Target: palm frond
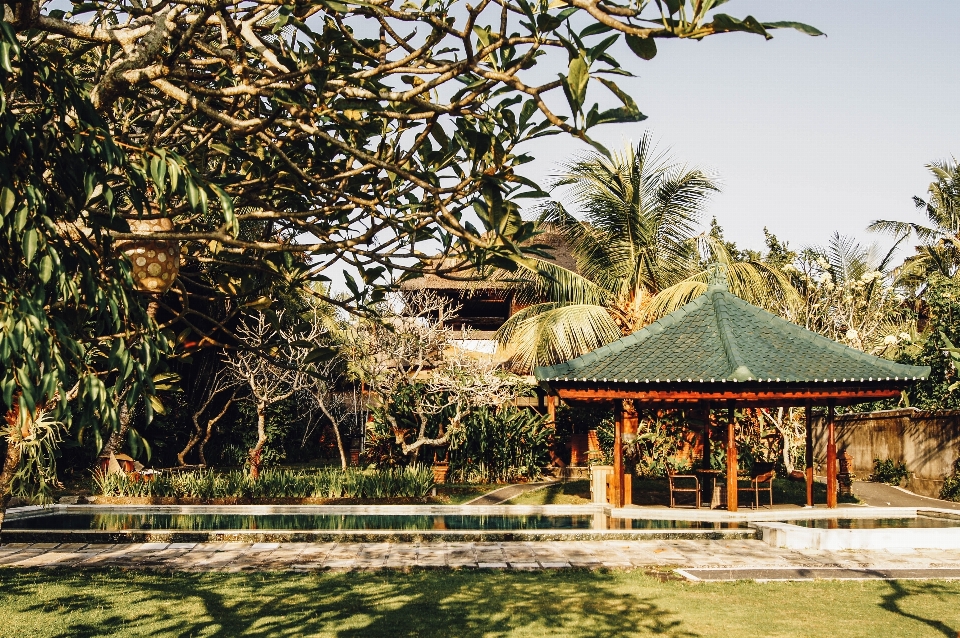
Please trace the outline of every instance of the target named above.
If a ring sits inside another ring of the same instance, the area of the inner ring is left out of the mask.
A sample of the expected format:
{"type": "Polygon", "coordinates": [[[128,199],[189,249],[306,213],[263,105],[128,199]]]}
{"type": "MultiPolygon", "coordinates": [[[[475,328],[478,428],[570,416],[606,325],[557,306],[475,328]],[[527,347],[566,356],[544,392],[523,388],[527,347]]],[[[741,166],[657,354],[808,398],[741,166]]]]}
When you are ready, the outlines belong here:
{"type": "Polygon", "coordinates": [[[579,356],[621,337],[622,332],[605,308],[601,306],[582,304],[563,305],[554,303],[544,303],[529,307],[512,316],[496,333],[500,347],[511,353],[510,367],[518,372],[530,372],[535,366],[556,364],[579,356]]]}

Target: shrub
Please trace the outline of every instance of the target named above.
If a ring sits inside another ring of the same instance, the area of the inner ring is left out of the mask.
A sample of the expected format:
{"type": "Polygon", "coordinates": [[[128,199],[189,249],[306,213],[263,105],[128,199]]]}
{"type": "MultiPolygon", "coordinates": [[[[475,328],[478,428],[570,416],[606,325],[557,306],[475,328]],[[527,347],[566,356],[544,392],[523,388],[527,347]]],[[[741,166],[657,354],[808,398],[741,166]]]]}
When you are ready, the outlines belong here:
{"type": "Polygon", "coordinates": [[[874,460],[874,472],[871,476],[871,480],[875,482],[887,483],[891,485],[898,486],[908,477],[909,472],[903,462],[896,462],[890,459],[882,460],[876,457],[874,460]]]}
{"type": "Polygon", "coordinates": [[[537,413],[510,405],[497,408],[483,407],[474,410],[464,421],[465,427],[462,436],[450,446],[450,467],[454,482],[475,483],[493,483],[537,478],[550,460],[549,452],[553,434],[553,430],[547,426],[545,418],[537,413]]]}
{"type": "Polygon", "coordinates": [[[235,471],[220,473],[212,470],[156,474],[153,480],[145,481],[134,475],[95,473],[93,478],[95,490],[98,494],[114,497],[175,497],[207,500],[221,498],[367,498],[376,499],[401,497],[424,498],[434,485],[432,469],[420,464],[413,464],[406,467],[380,470],[340,469],[325,469],[312,472],[275,469],[263,471],[258,479],[252,479],[245,472],[235,471]]]}
{"type": "Polygon", "coordinates": [[[945,500],[954,501],[960,501],[960,457],[954,462],[952,475],[946,477],[940,492],[940,498],[945,500]]]}

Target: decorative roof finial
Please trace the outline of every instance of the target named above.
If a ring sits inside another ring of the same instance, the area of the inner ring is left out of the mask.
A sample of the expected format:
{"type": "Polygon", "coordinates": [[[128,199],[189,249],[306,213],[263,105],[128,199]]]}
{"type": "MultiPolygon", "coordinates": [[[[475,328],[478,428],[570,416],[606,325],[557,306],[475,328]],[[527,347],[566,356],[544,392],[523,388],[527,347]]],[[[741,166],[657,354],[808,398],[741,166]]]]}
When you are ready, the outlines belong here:
{"type": "Polygon", "coordinates": [[[708,286],[712,288],[721,288],[726,290],[728,286],[728,273],[727,266],[718,262],[711,262],[706,269],[708,277],[708,286]]]}

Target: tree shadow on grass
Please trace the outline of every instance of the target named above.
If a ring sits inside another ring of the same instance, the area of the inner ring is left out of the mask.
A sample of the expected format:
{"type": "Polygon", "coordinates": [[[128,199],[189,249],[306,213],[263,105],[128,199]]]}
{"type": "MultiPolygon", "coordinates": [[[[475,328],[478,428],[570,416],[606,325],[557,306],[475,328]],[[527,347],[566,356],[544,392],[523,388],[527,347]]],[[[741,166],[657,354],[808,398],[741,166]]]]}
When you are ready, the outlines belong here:
{"type": "Polygon", "coordinates": [[[880,606],[885,610],[903,617],[916,621],[949,638],[955,638],[960,634],[960,630],[950,627],[940,619],[926,617],[916,613],[912,613],[903,608],[903,602],[910,597],[922,594],[937,596],[942,600],[954,602],[956,598],[956,587],[946,587],[943,582],[931,581],[887,581],[890,591],[882,596],[882,602],[880,606]]]}
{"type": "Polygon", "coordinates": [[[443,635],[497,637],[511,635],[574,635],[592,638],[633,635],[660,635],[680,638],[698,636],[684,627],[679,615],[660,606],[655,598],[626,595],[618,591],[615,575],[598,571],[531,572],[423,571],[298,575],[271,573],[245,574],[188,574],[161,575],[114,571],[96,572],[35,572],[7,580],[0,602],[4,607],[16,598],[19,613],[57,614],[59,625],[52,635],[81,637],[120,634],[198,636],[287,636],[320,635],[346,638],[378,636],[443,635]],[[41,601],[35,594],[40,585],[48,591],[41,601]]]}

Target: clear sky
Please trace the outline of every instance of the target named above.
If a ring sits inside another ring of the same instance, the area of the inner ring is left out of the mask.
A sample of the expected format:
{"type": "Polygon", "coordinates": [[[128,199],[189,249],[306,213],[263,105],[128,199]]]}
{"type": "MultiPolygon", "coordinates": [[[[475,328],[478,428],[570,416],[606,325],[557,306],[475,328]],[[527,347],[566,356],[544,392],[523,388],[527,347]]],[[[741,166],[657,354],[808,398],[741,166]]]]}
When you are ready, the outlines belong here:
{"type": "MultiPolygon", "coordinates": [[[[749,34],[722,34],[697,42],[659,41],[659,56],[645,63],[625,48],[612,51],[638,78],[618,78],[621,87],[628,90],[648,119],[637,124],[600,126],[596,138],[611,149],[639,139],[646,129],[652,132],[661,149],[670,149],[672,157],[718,174],[724,190],[710,204],[705,222],[715,215],[728,236],[743,247],[761,248],[765,226],[795,247],[825,243],[834,231],[856,236],[865,243],[884,239],[864,230],[873,219],[920,220],[910,198],[924,195],[931,180],[925,163],[960,155],[960,76],[957,29],[960,24],[960,0],[829,2],[825,0],[732,0],[720,10],[740,18],[750,14],[763,21],[796,20],[818,27],[827,37],[810,37],[794,31],[778,30],[771,41],[749,34]]],[[[551,137],[527,149],[538,158],[525,173],[539,181],[556,171],[559,160],[571,156],[579,146],[568,138],[551,137]]]]}

